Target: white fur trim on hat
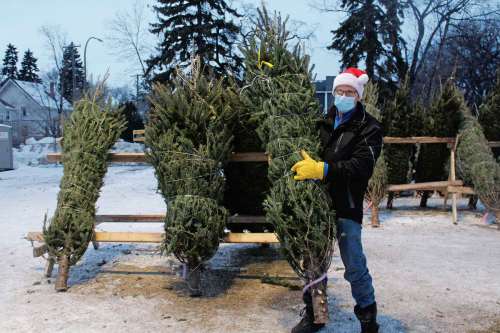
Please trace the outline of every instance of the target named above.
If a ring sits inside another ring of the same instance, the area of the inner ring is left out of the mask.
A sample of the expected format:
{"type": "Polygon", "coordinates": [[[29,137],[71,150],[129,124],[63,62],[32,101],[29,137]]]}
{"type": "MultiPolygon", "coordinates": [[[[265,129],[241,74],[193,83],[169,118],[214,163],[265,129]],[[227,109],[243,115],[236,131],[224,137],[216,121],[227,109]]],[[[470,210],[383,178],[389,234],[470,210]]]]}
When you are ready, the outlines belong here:
{"type": "Polygon", "coordinates": [[[340,74],[336,76],[334,80],[332,93],[334,93],[337,86],[343,85],[347,85],[353,87],[357,91],[360,98],[363,96],[364,86],[370,80],[367,74],[360,70],[352,68],[349,69],[340,74]],[[359,73],[359,76],[355,75],[359,73]]]}

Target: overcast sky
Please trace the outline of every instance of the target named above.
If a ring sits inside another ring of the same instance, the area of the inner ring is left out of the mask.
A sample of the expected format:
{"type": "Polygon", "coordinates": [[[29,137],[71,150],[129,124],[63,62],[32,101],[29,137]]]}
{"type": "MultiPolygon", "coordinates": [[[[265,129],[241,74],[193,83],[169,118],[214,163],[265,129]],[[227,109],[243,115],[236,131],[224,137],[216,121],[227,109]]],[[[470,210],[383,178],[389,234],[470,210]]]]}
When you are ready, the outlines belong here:
{"type": "MultiPolygon", "coordinates": [[[[53,67],[51,54],[46,45],[46,41],[39,28],[45,25],[58,26],[67,34],[68,40],[82,45],[80,52],[83,59],[83,46],[88,37],[95,36],[105,39],[110,34],[109,23],[115,16],[118,11],[130,10],[137,0],[46,0],[42,1],[32,0],[1,0],[0,27],[0,55],[2,59],[8,42],[14,44],[19,52],[19,66],[25,49],[31,49],[38,59],[38,64],[41,71],[46,71],[53,67]]],[[[325,49],[331,40],[330,30],[337,28],[339,20],[333,13],[321,13],[310,6],[311,0],[271,0],[266,2],[270,10],[277,10],[295,20],[307,23],[306,29],[314,31],[314,37],[309,41],[307,46],[312,57],[318,79],[323,79],[327,75],[336,75],[339,70],[339,55],[335,52],[325,49]]],[[[133,74],[137,73],[136,69],[130,67],[130,63],[121,60],[111,53],[113,49],[109,42],[99,43],[93,40],[89,45],[87,50],[88,72],[94,77],[101,77],[109,69],[110,76],[108,80],[111,85],[116,86],[127,84],[133,86],[133,74]]],[[[139,0],[146,4],[155,4],[155,0],[139,0]]],[[[246,0],[247,3],[260,4],[260,0],[246,0]]],[[[234,0],[235,5],[240,6],[242,0],[234,0]]],[[[150,21],[154,19],[153,15],[148,13],[150,21]]]]}

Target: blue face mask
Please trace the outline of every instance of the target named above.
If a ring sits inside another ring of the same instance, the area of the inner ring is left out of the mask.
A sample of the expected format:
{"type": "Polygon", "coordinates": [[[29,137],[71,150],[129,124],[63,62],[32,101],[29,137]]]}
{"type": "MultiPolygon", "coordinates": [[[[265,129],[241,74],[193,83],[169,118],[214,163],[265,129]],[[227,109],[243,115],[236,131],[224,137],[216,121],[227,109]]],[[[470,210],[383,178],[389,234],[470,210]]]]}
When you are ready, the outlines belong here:
{"type": "Polygon", "coordinates": [[[355,97],[344,96],[340,95],[335,95],[334,102],[335,105],[338,111],[342,113],[346,113],[350,111],[356,106],[355,97]]]}

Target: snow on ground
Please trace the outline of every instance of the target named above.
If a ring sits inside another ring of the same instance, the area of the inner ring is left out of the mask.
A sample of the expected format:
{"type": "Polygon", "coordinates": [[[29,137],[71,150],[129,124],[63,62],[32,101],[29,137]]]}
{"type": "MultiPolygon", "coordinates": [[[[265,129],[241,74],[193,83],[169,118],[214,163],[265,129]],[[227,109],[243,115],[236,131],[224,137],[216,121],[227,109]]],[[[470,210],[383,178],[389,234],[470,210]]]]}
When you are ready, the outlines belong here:
{"type": "MultiPolygon", "coordinates": [[[[206,283],[213,283],[211,296],[194,299],[184,296],[181,279],[176,274],[179,265],[174,258],[160,256],[156,246],[141,244],[102,244],[98,251],[90,247],[82,261],[70,271],[70,290],[66,293],[55,293],[53,286],[54,278],[43,278],[44,259],[32,257],[31,245],[23,238],[27,232],[41,230],[44,212],[53,215],[62,171],[61,165],[39,165],[35,167],[20,163],[17,169],[0,173],[0,250],[2,254],[0,276],[0,332],[113,332],[125,329],[129,332],[288,332],[298,320],[301,307],[300,291],[262,283],[259,277],[266,274],[283,276],[294,281],[294,274],[273,246],[267,249],[254,245],[223,245],[210,263],[206,283]]],[[[363,241],[369,267],[373,277],[383,333],[400,332],[466,332],[486,329],[500,318],[500,231],[482,221],[482,210],[475,212],[465,210],[466,200],[460,200],[459,225],[452,225],[449,212],[441,209],[442,200],[431,198],[428,203],[435,209],[417,210],[418,201],[411,198],[396,199],[394,211],[381,210],[381,227],[376,229],[364,224],[363,241]]],[[[98,205],[98,214],[164,213],[164,201],[156,191],[156,182],[152,167],[138,164],[130,166],[114,165],[109,169],[98,205]]],[[[331,322],[323,332],[357,332],[359,327],[352,312],[353,302],[348,284],[343,278],[343,268],[337,250],[329,274],[329,297],[331,322]]],[[[104,224],[99,227],[105,230],[161,231],[161,224],[104,224]]],[[[365,218],[369,222],[369,212],[365,218]]]]}

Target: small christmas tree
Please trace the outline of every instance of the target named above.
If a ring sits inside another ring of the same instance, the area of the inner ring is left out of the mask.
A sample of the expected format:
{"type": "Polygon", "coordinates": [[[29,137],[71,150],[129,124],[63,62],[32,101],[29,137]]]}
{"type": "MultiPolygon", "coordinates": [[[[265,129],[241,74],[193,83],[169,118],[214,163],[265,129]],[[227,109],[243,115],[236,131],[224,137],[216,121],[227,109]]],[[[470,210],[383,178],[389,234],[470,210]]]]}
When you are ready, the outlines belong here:
{"type": "MultiPolygon", "coordinates": [[[[371,224],[375,227],[379,225],[378,215],[380,202],[383,200],[387,191],[388,180],[387,173],[387,167],[384,155],[384,151],[382,150],[376,164],[372,175],[368,183],[366,198],[371,205],[372,214],[371,215],[371,224]]],[[[376,84],[369,82],[364,91],[364,102],[366,111],[378,120],[381,119],[380,111],[377,106],[378,98],[378,89],[376,84]]]]}
{"type": "MultiPolygon", "coordinates": [[[[384,127],[384,132],[387,136],[398,137],[407,137],[412,135],[411,116],[412,107],[410,101],[408,79],[406,79],[396,93],[395,97],[386,107],[382,115],[382,120],[384,127]]],[[[409,182],[410,158],[413,150],[411,145],[405,144],[388,144],[384,147],[387,167],[387,175],[389,184],[404,184],[409,182]]],[[[387,203],[387,208],[392,208],[393,204],[394,192],[389,192],[387,203]]]]}
{"type": "MultiPolygon", "coordinates": [[[[448,80],[434,101],[430,109],[426,114],[424,122],[423,134],[427,136],[448,137],[455,137],[458,131],[461,110],[464,106],[463,96],[451,80],[448,80]]],[[[449,163],[449,149],[443,144],[423,144],[420,149],[417,162],[416,173],[416,182],[424,182],[445,180],[449,177],[446,171],[446,167],[449,163]]],[[[422,192],[420,207],[426,207],[427,200],[431,192],[427,191],[422,192]]]]}
{"type": "MultiPolygon", "coordinates": [[[[497,81],[494,89],[490,93],[484,104],[481,105],[478,118],[479,122],[484,130],[484,134],[489,141],[500,141],[500,68],[497,72],[497,81]]],[[[491,150],[493,150],[494,154],[497,159],[500,158],[500,147],[495,147],[491,150]]]]}
{"type": "Polygon", "coordinates": [[[65,123],[62,144],[62,161],[64,165],[64,173],[61,181],[56,210],[48,225],[44,224],[44,240],[48,247],[49,254],[57,259],[59,264],[59,272],[55,286],[57,291],[67,291],[67,281],[70,266],[75,264],[83,256],[94,233],[95,208],[107,169],[108,151],[119,137],[125,126],[125,122],[120,110],[113,107],[110,100],[105,104],[97,103],[98,95],[84,97],[76,104],[70,118],[65,123]]]}
{"type": "Polygon", "coordinates": [[[475,190],[481,201],[487,208],[495,213],[497,222],[500,230],[500,165],[495,159],[480,125],[475,117],[471,114],[469,109],[463,104],[461,111],[463,116],[458,137],[459,140],[457,148],[457,164],[460,172],[472,181],[475,190]]]}
{"type": "Polygon", "coordinates": [[[257,132],[270,158],[268,176],[272,186],[264,204],[267,221],[273,225],[281,244],[281,248],[291,267],[308,286],[317,323],[328,322],[325,276],[331,261],[335,236],[335,215],[325,185],[315,181],[295,181],[290,169],[297,162],[302,159],[299,153],[302,148],[316,158],[320,155],[320,139],[315,126],[321,115],[320,109],[316,99],[308,57],[302,51],[300,44],[291,48],[286,44],[290,37],[286,27],[286,22],[278,15],[271,17],[263,7],[259,12],[259,20],[244,52],[246,65],[245,84],[241,93],[244,100],[252,102],[247,104],[252,118],[258,125],[257,132]]]}
{"type": "Polygon", "coordinates": [[[223,80],[211,80],[206,77],[199,66],[199,58],[193,61],[191,74],[187,76],[179,71],[172,87],[156,84],[151,98],[152,108],[145,132],[146,145],[150,148],[146,153],[146,158],[154,167],[158,182],[158,187],[165,199],[167,210],[165,222],[165,232],[164,253],[173,253],[188,269],[187,281],[191,296],[201,296],[201,272],[203,268],[203,262],[211,258],[217,250],[228,216],[226,209],[221,206],[225,183],[223,168],[232,150],[232,126],[236,112],[233,101],[238,97],[231,85],[225,88],[223,80]]]}

